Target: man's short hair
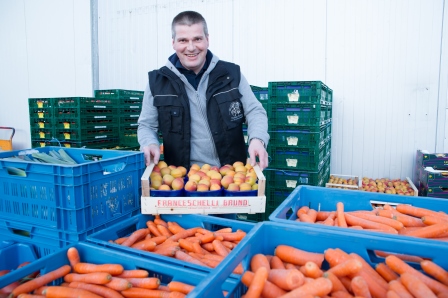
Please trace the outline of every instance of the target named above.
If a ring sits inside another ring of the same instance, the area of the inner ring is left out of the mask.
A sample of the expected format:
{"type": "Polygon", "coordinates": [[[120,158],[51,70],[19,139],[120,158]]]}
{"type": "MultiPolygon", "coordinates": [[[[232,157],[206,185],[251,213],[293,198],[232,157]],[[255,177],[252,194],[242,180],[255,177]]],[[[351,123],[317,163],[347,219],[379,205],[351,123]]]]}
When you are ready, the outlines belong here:
{"type": "Polygon", "coordinates": [[[208,36],[208,31],[207,24],[204,18],[200,13],[193,11],[185,11],[180,13],[175,17],[174,18],[172,22],[172,37],[174,40],[175,36],[175,26],[180,25],[185,25],[190,26],[194,24],[198,24],[202,22],[205,36],[208,36]]]}

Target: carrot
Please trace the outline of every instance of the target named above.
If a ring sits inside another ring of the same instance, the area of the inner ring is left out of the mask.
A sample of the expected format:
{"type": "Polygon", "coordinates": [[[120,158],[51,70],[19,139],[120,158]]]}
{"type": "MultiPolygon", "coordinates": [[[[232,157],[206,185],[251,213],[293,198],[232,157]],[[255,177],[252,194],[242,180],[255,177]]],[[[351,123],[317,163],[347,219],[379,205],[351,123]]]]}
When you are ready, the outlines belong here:
{"type": "Polygon", "coordinates": [[[118,275],[122,273],[124,269],[122,265],[120,264],[103,264],[83,263],[79,263],[74,266],[73,271],[76,273],[83,274],[88,273],[105,272],[110,274],[111,275],[118,275]]]}
{"type": "Polygon", "coordinates": [[[64,276],[64,281],[69,283],[75,281],[88,283],[95,284],[105,284],[109,283],[112,277],[110,273],[104,272],[96,272],[92,273],[87,273],[83,274],[75,273],[69,273],[64,276]]]}
{"type": "Polygon", "coordinates": [[[132,285],[127,279],[116,277],[113,276],[110,281],[109,283],[105,284],[105,286],[115,290],[118,291],[122,291],[128,289],[132,287],[132,285]]]}
{"type": "Polygon", "coordinates": [[[298,217],[300,222],[313,223],[315,223],[315,219],[313,217],[306,213],[302,214],[301,213],[298,217]]]}
{"type": "Polygon", "coordinates": [[[300,215],[301,214],[306,214],[310,208],[307,206],[301,206],[303,207],[299,208],[297,212],[296,213],[298,218],[300,215]]]}
{"type": "Polygon", "coordinates": [[[339,291],[346,292],[348,292],[344,285],[342,283],[340,279],[330,271],[327,271],[323,273],[323,277],[327,278],[331,281],[333,286],[332,289],[332,293],[339,291]]]}
{"type": "Polygon", "coordinates": [[[123,296],[118,292],[105,286],[79,282],[71,282],[68,287],[75,288],[86,290],[103,297],[110,298],[123,298],[123,296]]]}
{"type": "Polygon", "coordinates": [[[227,256],[229,252],[228,252],[227,248],[223,245],[221,241],[215,239],[212,243],[215,253],[216,251],[219,255],[223,256],[227,256]]]}
{"type": "Polygon", "coordinates": [[[207,250],[203,249],[199,243],[200,242],[194,242],[193,244],[193,248],[194,252],[201,254],[210,254],[207,250]]]}
{"type": "Polygon", "coordinates": [[[153,253],[154,253],[166,256],[173,257],[178,250],[180,249],[179,244],[178,242],[167,242],[167,241],[162,244],[157,246],[156,247],[153,251],[153,253]]]}
{"type": "Polygon", "coordinates": [[[421,218],[428,215],[447,219],[448,215],[437,212],[424,208],[417,207],[405,204],[400,204],[396,206],[396,210],[399,212],[409,215],[421,218]]]}
{"type": "Polygon", "coordinates": [[[190,293],[194,288],[195,287],[189,284],[177,281],[170,281],[172,282],[168,283],[168,289],[169,287],[170,291],[179,292],[186,294],[190,293]]]}
{"type": "MultiPolygon", "coordinates": [[[[228,227],[229,228],[223,228],[215,231],[215,232],[222,233],[227,233],[232,232],[232,228],[228,227]]],[[[205,230],[206,231],[210,232],[211,231],[205,230]]]]}
{"type": "Polygon", "coordinates": [[[153,251],[157,245],[158,244],[151,240],[153,239],[147,239],[136,242],[132,246],[131,244],[131,248],[147,251],[153,251]]]}
{"type": "Polygon", "coordinates": [[[178,241],[179,239],[183,239],[189,237],[194,236],[198,228],[199,227],[194,227],[196,228],[184,229],[183,231],[179,232],[178,233],[173,235],[168,238],[169,239],[173,241],[178,241]]]}
{"type": "Polygon", "coordinates": [[[145,238],[148,233],[149,233],[149,229],[147,228],[143,228],[137,230],[132,233],[128,237],[128,238],[120,245],[129,247],[131,246],[135,243],[145,238]]]}
{"type": "Polygon", "coordinates": [[[168,226],[168,228],[172,234],[176,234],[184,230],[185,230],[185,229],[181,227],[178,223],[174,222],[167,222],[168,226]]]}
{"type": "Polygon", "coordinates": [[[313,222],[316,222],[317,215],[317,211],[313,209],[309,209],[307,213],[307,214],[313,222]]]}
{"type": "Polygon", "coordinates": [[[311,261],[307,262],[306,261],[305,265],[301,266],[300,271],[304,276],[312,278],[317,278],[322,276],[323,275],[323,271],[317,266],[317,264],[311,261]]]}
{"type": "Polygon", "coordinates": [[[297,265],[304,265],[308,261],[312,261],[317,264],[320,269],[325,256],[321,253],[317,253],[309,252],[295,248],[291,246],[285,245],[280,245],[276,247],[274,254],[279,257],[282,261],[290,263],[297,265]]]}
{"type": "Polygon", "coordinates": [[[338,277],[346,276],[358,273],[361,269],[362,268],[362,264],[359,260],[353,259],[349,259],[329,269],[328,272],[330,272],[334,274],[338,277]]]}
{"type": "Polygon", "coordinates": [[[155,236],[157,237],[152,237],[151,240],[152,241],[156,243],[158,245],[163,243],[169,238],[166,236],[155,236]]]}
{"type": "Polygon", "coordinates": [[[206,244],[202,244],[201,247],[210,252],[214,252],[214,248],[212,243],[204,243],[206,244]]]}
{"type": "Polygon", "coordinates": [[[197,237],[201,240],[200,241],[201,244],[208,243],[212,242],[215,238],[215,234],[211,232],[207,232],[209,233],[201,234],[197,237]]]}
{"type": "Polygon", "coordinates": [[[242,231],[239,231],[230,233],[215,232],[216,237],[217,236],[222,236],[223,238],[223,240],[232,241],[236,241],[241,240],[246,236],[246,232],[242,231]]]}
{"type": "Polygon", "coordinates": [[[15,288],[12,292],[11,296],[16,297],[20,294],[28,293],[53,281],[60,278],[71,272],[71,267],[68,265],[64,265],[50,272],[44,274],[32,280],[26,282],[15,288]]]}
{"type": "Polygon", "coordinates": [[[160,215],[155,215],[155,216],[154,220],[153,220],[156,225],[162,225],[166,227],[167,229],[168,227],[168,223],[161,218],[160,215]]]}
{"type": "Polygon", "coordinates": [[[333,211],[317,211],[316,216],[316,220],[319,221],[325,221],[330,215],[334,213],[333,211]]]}
{"type": "Polygon", "coordinates": [[[204,262],[198,260],[185,253],[182,251],[179,250],[175,252],[175,258],[180,260],[188,262],[194,264],[202,266],[206,266],[204,263],[204,262]]]}
{"type": "Polygon", "coordinates": [[[223,245],[231,250],[234,248],[235,248],[236,244],[235,243],[230,241],[223,240],[221,241],[223,245]]]}
{"type": "Polygon", "coordinates": [[[339,278],[339,279],[344,286],[347,290],[347,291],[352,292],[351,285],[351,279],[348,277],[343,277],[339,278]]]}
{"type": "Polygon", "coordinates": [[[400,222],[405,226],[403,227],[424,227],[425,225],[421,220],[420,218],[416,218],[399,212],[394,209],[390,210],[378,210],[377,213],[380,216],[395,219],[400,222]]]}
{"type": "Polygon", "coordinates": [[[404,261],[411,262],[419,263],[424,260],[424,259],[418,256],[402,254],[398,254],[381,251],[376,250],[374,251],[376,255],[382,257],[386,257],[390,255],[393,255],[404,261]]]}
{"type": "Polygon", "coordinates": [[[165,291],[161,290],[153,290],[141,288],[131,288],[120,292],[122,295],[127,298],[170,298],[170,292],[165,291]]]}
{"type": "Polygon", "coordinates": [[[117,275],[116,276],[116,277],[127,278],[144,278],[149,276],[149,275],[148,271],[139,269],[132,269],[128,270],[124,270],[121,274],[117,275]]]}
{"type": "Polygon", "coordinates": [[[273,256],[270,261],[270,268],[275,269],[285,269],[285,265],[284,264],[280,258],[276,256],[273,256]]]}
{"type": "Polygon", "coordinates": [[[260,266],[257,270],[254,275],[252,282],[251,282],[245,295],[246,298],[259,298],[263,290],[265,284],[268,278],[269,273],[266,267],[265,267],[260,266]]]}
{"type": "Polygon", "coordinates": [[[207,267],[214,268],[218,266],[220,262],[220,261],[210,259],[206,259],[204,258],[199,260],[207,266],[207,267]]]}
{"type": "Polygon", "coordinates": [[[58,286],[48,286],[44,291],[43,293],[45,297],[50,298],[102,298],[102,296],[97,295],[89,291],[82,289],[66,287],[58,286]]]}
{"type": "Polygon", "coordinates": [[[396,292],[392,290],[388,290],[387,293],[387,294],[386,298],[401,298],[396,292]]]}
{"type": "Polygon", "coordinates": [[[342,202],[338,202],[337,205],[337,209],[336,211],[338,219],[338,225],[341,227],[347,227],[347,223],[345,219],[344,208],[344,203],[342,202]]]}
{"type": "Polygon", "coordinates": [[[438,223],[428,226],[427,226],[415,231],[413,231],[407,234],[409,236],[419,237],[424,238],[433,238],[448,232],[448,223],[438,223]]]}
{"type": "Polygon", "coordinates": [[[364,228],[379,229],[381,230],[393,232],[393,233],[398,234],[398,231],[388,225],[380,223],[374,222],[373,221],[360,218],[346,213],[345,215],[345,219],[348,225],[358,225],[364,228]]]}
{"type": "MultiPolygon", "coordinates": [[[[286,294],[286,291],[285,291],[279,287],[268,280],[265,283],[265,284],[261,293],[262,297],[271,298],[277,298],[282,295],[286,294]]],[[[242,275],[241,282],[248,287],[251,283],[253,279],[255,274],[251,271],[247,271],[242,275]]]]}
{"type": "Polygon", "coordinates": [[[195,250],[193,246],[193,242],[192,242],[188,240],[183,239],[179,239],[178,242],[180,247],[189,252],[195,252],[195,250]]]}
{"type": "Polygon", "coordinates": [[[403,223],[395,219],[379,216],[371,214],[359,213],[350,213],[351,215],[368,220],[379,223],[385,224],[392,227],[393,228],[398,231],[404,227],[403,223]]]}
{"type": "MultiPolygon", "coordinates": [[[[43,291],[48,287],[46,286],[42,286],[38,288],[33,291],[33,294],[39,295],[43,295],[43,291]]],[[[61,283],[62,286],[65,283],[61,283]]]]}
{"type": "Polygon", "coordinates": [[[423,260],[420,264],[424,272],[433,277],[437,280],[444,284],[448,286],[448,272],[433,262],[428,260],[423,260]]]}
{"type": "Polygon", "coordinates": [[[349,259],[350,257],[347,253],[338,248],[334,249],[330,248],[326,250],[325,250],[324,254],[325,260],[329,263],[330,267],[333,267],[349,259]]]}
{"type": "Polygon", "coordinates": [[[30,294],[21,294],[17,297],[20,298],[44,298],[46,297],[42,295],[30,294]]]}
{"type": "Polygon", "coordinates": [[[270,270],[270,264],[266,255],[262,254],[255,254],[251,259],[250,263],[250,267],[252,272],[256,272],[260,267],[266,267],[268,274],[270,270]]]}
{"type": "Polygon", "coordinates": [[[445,292],[448,292],[448,286],[445,285],[433,279],[418,271],[400,259],[395,256],[391,255],[386,257],[386,263],[392,270],[401,275],[406,272],[411,273],[416,276],[428,286],[433,292],[437,294],[445,292]]]}
{"type": "Polygon", "coordinates": [[[417,277],[411,273],[405,272],[401,274],[400,279],[403,284],[408,290],[411,294],[418,298],[435,298],[437,297],[428,286],[417,277]]]}
{"type": "Polygon", "coordinates": [[[299,270],[295,269],[271,269],[268,274],[268,280],[277,286],[284,290],[290,291],[300,286],[304,283],[304,276],[299,270]]]}
{"type": "Polygon", "coordinates": [[[331,212],[329,216],[322,222],[323,225],[327,225],[332,226],[334,225],[334,219],[336,215],[336,213],[335,212],[331,212]]]}
{"type": "Polygon", "coordinates": [[[332,284],[330,280],[326,278],[322,277],[313,280],[295,289],[284,295],[280,296],[282,298],[291,298],[305,296],[303,295],[309,294],[317,296],[324,296],[330,293],[332,288],[332,284]]]}
{"type": "Polygon", "coordinates": [[[126,236],[127,237],[122,237],[114,240],[113,242],[112,240],[113,243],[121,245],[128,237],[126,236]]]}
{"type": "Polygon", "coordinates": [[[366,298],[372,298],[371,294],[370,293],[369,288],[366,281],[365,281],[363,277],[359,276],[355,276],[351,281],[351,287],[353,292],[355,296],[360,296],[366,298]]]}
{"type": "Polygon", "coordinates": [[[395,280],[393,280],[389,282],[389,290],[393,290],[395,292],[402,298],[413,298],[412,294],[407,290],[405,286],[401,283],[399,279],[395,280]]]}
{"type": "Polygon", "coordinates": [[[152,221],[151,222],[150,220],[146,222],[146,225],[150,232],[151,233],[156,236],[163,236],[162,234],[157,228],[156,224],[152,221]]]}
{"type": "Polygon", "coordinates": [[[448,223],[448,218],[443,218],[435,216],[427,215],[428,216],[423,216],[421,219],[424,224],[427,225],[432,225],[438,223],[448,223]]]}
{"type": "Polygon", "coordinates": [[[375,270],[380,274],[382,278],[388,282],[389,282],[398,278],[399,276],[389,267],[384,263],[379,263],[377,264],[376,265],[375,270]]]}
{"type": "Polygon", "coordinates": [[[67,257],[72,268],[77,264],[80,263],[80,258],[78,250],[74,247],[71,247],[67,249],[67,257]]]}
{"type": "Polygon", "coordinates": [[[331,296],[333,298],[353,298],[353,296],[349,293],[346,291],[333,291],[332,289],[331,296]]]}
{"type": "Polygon", "coordinates": [[[369,278],[366,279],[364,275],[362,274],[361,274],[369,285],[370,285],[370,279],[371,278],[374,282],[385,289],[387,289],[388,285],[386,281],[381,277],[372,266],[356,253],[350,253],[349,256],[361,262],[362,264],[362,268],[361,270],[367,272],[365,273],[369,275],[370,278],[369,278]]]}

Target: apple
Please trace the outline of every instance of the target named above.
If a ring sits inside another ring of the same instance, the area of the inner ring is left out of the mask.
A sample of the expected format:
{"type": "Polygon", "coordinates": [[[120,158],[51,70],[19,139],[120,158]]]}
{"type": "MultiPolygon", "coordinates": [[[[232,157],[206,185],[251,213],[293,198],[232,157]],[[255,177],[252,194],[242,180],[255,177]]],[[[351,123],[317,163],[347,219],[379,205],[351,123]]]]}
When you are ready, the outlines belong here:
{"type": "Polygon", "coordinates": [[[197,191],[200,192],[204,192],[209,191],[209,186],[205,184],[198,184],[197,187],[197,191]]]}
{"type": "Polygon", "coordinates": [[[197,182],[195,181],[189,180],[185,185],[185,190],[190,191],[196,191],[197,187],[197,182]]]}
{"type": "Polygon", "coordinates": [[[163,184],[165,184],[169,186],[171,186],[172,183],[175,178],[169,174],[167,174],[163,176],[163,184]]]}
{"type": "Polygon", "coordinates": [[[172,170],[171,171],[171,176],[175,177],[173,178],[178,178],[183,177],[183,174],[181,169],[177,168],[172,170]]]}
{"type": "Polygon", "coordinates": [[[184,185],[184,180],[182,178],[178,177],[176,178],[172,181],[171,186],[173,190],[179,190],[183,189],[184,185]]]}
{"type": "Polygon", "coordinates": [[[240,189],[239,185],[234,183],[230,183],[227,189],[230,191],[239,191],[240,189]]]}
{"type": "Polygon", "coordinates": [[[230,184],[234,182],[232,176],[224,176],[221,180],[221,185],[225,188],[227,189],[228,188],[230,184]]]}
{"type": "Polygon", "coordinates": [[[163,168],[162,167],[160,174],[161,172],[162,177],[167,174],[170,174],[171,173],[171,169],[167,167],[163,168]]]}

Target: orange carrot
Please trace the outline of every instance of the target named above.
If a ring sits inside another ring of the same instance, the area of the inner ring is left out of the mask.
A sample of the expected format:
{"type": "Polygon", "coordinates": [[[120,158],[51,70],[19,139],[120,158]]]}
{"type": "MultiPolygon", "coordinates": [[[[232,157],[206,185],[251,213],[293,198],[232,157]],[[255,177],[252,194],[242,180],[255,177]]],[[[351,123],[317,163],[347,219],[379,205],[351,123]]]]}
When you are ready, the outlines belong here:
{"type": "Polygon", "coordinates": [[[215,239],[212,243],[215,253],[216,251],[219,255],[223,256],[227,256],[229,252],[228,253],[228,249],[223,245],[221,241],[215,239]]]}
{"type": "Polygon", "coordinates": [[[71,267],[68,265],[64,265],[50,272],[44,274],[32,280],[26,282],[15,288],[12,292],[12,297],[16,297],[20,294],[30,293],[34,290],[47,284],[57,279],[61,278],[67,274],[71,271],[71,267]]]}
{"type": "Polygon", "coordinates": [[[201,254],[210,254],[207,250],[203,249],[199,243],[200,242],[194,242],[192,246],[193,246],[194,253],[195,252],[201,254]]]}
{"type": "Polygon", "coordinates": [[[113,289],[117,291],[122,291],[128,289],[132,287],[132,285],[127,279],[116,277],[112,277],[110,281],[110,282],[104,285],[107,287],[113,289]]]}
{"type": "Polygon", "coordinates": [[[339,279],[344,286],[347,290],[347,291],[352,292],[351,285],[351,279],[348,277],[343,277],[339,278],[339,279]]]}
{"type": "Polygon", "coordinates": [[[86,290],[103,297],[112,298],[124,298],[121,294],[116,291],[105,286],[92,284],[88,283],[75,282],[71,282],[68,287],[75,288],[86,290]]]}
{"type": "Polygon", "coordinates": [[[132,269],[128,270],[124,270],[121,274],[117,275],[116,276],[116,277],[127,278],[144,278],[149,276],[149,275],[148,271],[139,269],[132,269]]]}
{"type": "Polygon", "coordinates": [[[77,264],[80,263],[80,258],[78,250],[74,247],[71,247],[67,249],[67,257],[72,268],[77,264]]]}
{"type": "Polygon", "coordinates": [[[344,208],[344,203],[340,202],[338,202],[337,205],[337,209],[336,211],[338,219],[338,225],[341,227],[347,227],[347,223],[345,219],[344,208]]]}
{"type": "Polygon", "coordinates": [[[193,246],[193,242],[190,241],[185,239],[179,239],[178,242],[180,247],[189,252],[195,252],[195,250],[193,246]]]}
{"type": "Polygon", "coordinates": [[[428,260],[423,260],[420,264],[424,272],[433,277],[442,283],[448,286],[448,272],[433,262],[428,260]]]}
{"type": "Polygon", "coordinates": [[[421,218],[428,215],[447,219],[448,215],[430,210],[429,209],[417,207],[405,204],[400,204],[396,206],[396,210],[399,212],[409,215],[421,218]]]}
{"type": "Polygon", "coordinates": [[[328,272],[330,272],[334,274],[338,277],[346,276],[358,273],[361,269],[362,268],[362,264],[359,260],[353,259],[349,259],[329,269],[328,272]]]}
{"type": "Polygon", "coordinates": [[[304,265],[308,261],[312,261],[317,264],[320,269],[324,259],[324,255],[320,253],[309,252],[295,248],[291,246],[285,245],[278,245],[275,250],[275,255],[279,257],[282,261],[290,263],[297,265],[304,265]]]}
{"type": "Polygon", "coordinates": [[[135,231],[130,235],[129,234],[128,238],[120,245],[129,247],[131,246],[135,243],[145,238],[148,233],[149,233],[149,229],[147,228],[143,228],[135,231]]]}
{"type": "Polygon", "coordinates": [[[427,226],[415,231],[413,231],[407,234],[409,236],[419,237],[424,238],[434,238],[444,233],[448,233],[448,223],[439,223],[428,226],[427,226]]]}
{"type": "MultiPolygon", "coordinates": [[[[263,288],[262,293],[261,292],[262,297],[271,298],[277,298],[282,295],[287,294],[285,293],[287,292],[280,288],[276,285],[267,280],[263,288]]],[[[249,287],[253,279],[255,274],[251,271],[247,271],[242,275],[241,282],[248,287],[249,287]]]]}
{"type": "Polygon", "coordinates": [[[297,212],[296,213],[298,218],[300,215],[301,214],[306,214],[310,208],[307,206],[301,206],[303,207],[299,208],[297,212]]]}
{"type": "Polygon", "coordinates": [[[172,282],[168,283],[168,288],[169,286],[170,291],[179,292],[186,294],[190,293],[194,288],[195,287],[189,284],[177,281],[170,281],[172,282]]]}
{"type": "Polygon", "coordinates": [[[122,295],[127,298],[170,298],[170,292],[165,291],[161,290],[155,290],[140,288],[131,288],[120,292],[122,295]]]}
{"type": "Polygon", "coordinates": [[[399,212],[394,209],[390,210],[378,210],[377,213],[380,216],[395,219],[400,222],[405,226],[403,227],[423,227],[426,225],[420,220],[422,219],[418,218],[404,214],[403,214],[399,212]]]}
{"type": "Polygon", "coordinates": [[[177,222],[167,222],[168,228],[172,234],[176,234],[184,230],[186,230],[180,226],[177,222]]]}
{"type": "Polygon", "coordinates": [[[126,236],[127,237],[122,237],[114,240],[113,243],[121,245],[128,237],[126,236]]]}
{"type": "Polygon", "coordinates": [[[303,295],[309,294],[317,296],[324,296],[330,293],[332,288],[332,284],[330,280],[326,278],[322,277],[319,277],[319,278],[312,280],[282,296],[279,297],[284,298],[291,298],[305,296],[303,295]]]}
{"type": "Polygon", "coordinates": [[[168,226],[167,222],[163,220],[160,216],[161,215],[155,215],[155,216],[154,220],[153,220],[156,225],[162,225],[168,228],[168,226]]]}
{"type": "Polygon", "coordinates": [[[149,221],[146,222],[146,225],[149,230],[153,235],[158,236],[163,236],[162,234],[157,228],[156,224],[154,222],[149,220],[149,221]]]}
{"type": "Polygon", "coordinates": [[[367,283],[371,286],[370,283],[370,278],[374,281],[374,282],[386,290],[388,287],[387,281],[384,280],[379,273],[377,273],[375,269],[367,262],[362,257],[355,253],[350,253],[349,256],[361,262],[362,264],[362,269],[360,270],[365,271],[365,273],[370,277],[366,279],[363,273],[359,275],[363,276],[367,283]]]}
{"type": "MultiPolygon", "coordinates": [[[[215,232],[222,233],[227,233],[232,232],[232,228],[228,227],[229,228],[223,228],[215,231],[215,232]]],[[[207,230],[206,230],[204,231],[211,232],[207,230]]]]}
{"type": "Polygon", "coordinates": [[[376,250],[374,251],[377,256],[384,257],[384,258],[390,255],[393,255],[404,261],[411,262],[419,263],[424,260],[424,259],[418,256],[402,254],[398,254],[381,251],[376,250]]]}
{"type": "Polygon", "coordinates": [[[268,271],[266,267],[259,267],[255,273],[252,282],[251,282],[245,295],[245,298],[259,298],[263,290],[265,284],[268,278],[268,271]]]}
{"type": "Polygon", "coordinates": [[[155,236],[157,237],[152,237],[151,240],[152,241],[156,243],[158,245],[163,243],[169,238],[166,236],[155,236]]]}
{"type": "Polygon", "coordinates": [[[323,275],[323,271],[317,266],[317,264],[311,261],[309,261],[304,264],[306,265],[301,266],[300,271],[305,277],[316,278],[320,277],[323,275]]]}
{"type": "Polygon", "coordinates": [[[391,269],[384,263],[378,263],[375,268],[375,269],[381,276],[384,279],[388,282],[389,282],[398,278],[399,276],[391,269]]]}
{"type": "Polygon", "coordinates": [[[366,281],[365,282],[364,278],[360,276],[355,276],[351,281],[351,287],[353,292],[355,296],[358,296],[366,298],[372,298],[371,294],[370,293],[369,288],[366,281]]]}
{"type": "Polygon", "coordinates": [[[353,298],[353,296],[346,291],[333,291],[332,289],[331,296],[333,298],[353,298]]]}
{"type": "Polygon", "coordinates": [[[275,269],[285,269],[285,266],[283,262],[279,257],[275,256],[273,256],[270,261],[270,268],[275,269]]]}
{"type": "Polygon", "coordinates": [[[325,260],[329,263],[330,267],[333,267],[349,259],[350,257],[348,254],[340,249],[336,248],[337,249],[328,248],[330,249],[325,250],[324,254],[325,260]]]}
{"type": "Polygon", "coordinates": [[[102,264],[84,263],[80,263],[76,264],[73,269],[74,272],[81,274],[89,273],[104,272],[108,273],[111,275],[118,275],[122,273],[124,269],[122,265],[120,264],[102,264]]]}
{"type": "Polygon", "coordinates": [[[187,254],[182,251],[179,250],[175,252],[175,258],[180,260],[188,262],[194,264],[202,266],[206,266],[204,263],[204,262],[198,260],[187,254]]]}
{"type": "Polygon", "coordinates": [[[392,290],[388,290],[387,293],[387,294],[386,298],[401,298],[396,292],[392,290]]]}
{"type": "Polygon", "coordinates": [[[384,224],[390,226],[396,230],[398,231],[404,227],[403,223],[395,219],[379,216],[371,214],[359,213],[353,212],[355,213],[350,213],[351,215],[368,220],[375,222],[384,224]]]}
{"type": "Polygon", "coordinates": [[[59,298],[63,297],[70,298],[102,298],[102,296],[97,295],[89,291],[83,289],[66,287],[58,286],[48,286],[44,291],[43,293],[45,297],[50,298],[59,298]]]}
{"type": "Polygon", "coordinates": [[[295,269],[271,269],[268,274],[268,280],[274,284],[282,289],[289,291],[294,289],[300,286],[304,283],[304,276],[299,270],[295,269]]]}
{"type": "Polygon", "coordinates": [[[42,295],[28,294],[21,294],[17,297],[20,298],[44,298],[46,297],[42,295]]]}
{"type": "Polygon", "coordinates": [[[332,226],[334,225],[334,219],[336,215],[336,212],[332,211],[334,212],[331,212],[329,216],[322,222],[323,225],[327,225],[332,226]]]}
{"type": "Polygon", "coordinates": [[[418,271],[400,259],[395,256],[391,255],[386,258],[386,264],[394,271],[402,276],[402,274],[407,272],[413,274],[426,284],[433,292],[437,294],[445,292],[448,292],[448,286],[445,285],[433,279],[418,271]]]}
{"type": "Polygon", "coordinates": [[[413,298],[413,296],[400,281],[398,278],[397,280],[393,280],[389,282],[389,290],[393,290],[395,292],[402,298],[413,298]]]}
{"type": "Polygon", "coordinates": [[[398,234],[398,231],[388,225],[380,223],[374,222],[370,220],[363,219],[346,213],[345,215],[345,219],[348,225],[358,225],[364,228],[377,229],[393,232],[393,233],[398,234]]]}
{"type": "Polygon", "coordinates": [[[199,234],[201,235],[197,237],[200,239],[200,243],[203,244],[212,242],[215,238],[215,234],[211,232],[207,232],[209,233],[201,234],[199,234]]]}
{"type": "Polygon", "coordinates": [[[328,218],[330,214],[335,213],[332,211],[317,211],[316,216],[316,220],[319,221],[324,221],[328,218]]]}
{"type": "Polygon", "coordinates": [[[250,267],[252,272],[256,272],[260,267],[266,267],[268,274],[270,270],[270,263],[266,255],[262,254],[255,254],[251,259],[250,263],[250,267]]]}
{"type": "Polygon", "coordinates": [[[335,275],[327,270],[328,271],[324,272],[323,277],[327,278],[331,281],[333,286],[332,289],[332,293],[339,291],[340,291],[348,293],[347,289],[345,287],[342,283],[340,279],[335,275]]]}
{"type": "Polygon", "coordinates": [[[178,250],[180,249],[179,244],[178,242],[166,241],[162,244],[157,246],[156,247],[153,251],[153,253],[159,254],[161,255],[173,257],[178,250]]]}
{"type": "Polygon", "coordinates": [[[432,225],[438,223],[448,223],[448,218],[443,218],[435,216],[428,215],[421,218],[422,222],[426,225],[432,225]]]}
{"type": "Polygon", "coordinates": [[[151,238],[149,239],[147,239],[139,241],[130,246],[132,247],[131,248],[148,251],[153,251],[157,245],[156,241],[155,243],[151,238]]]}
{"type": "Polygon", "coordinates": [[[315,223],[315,219],[306,213],[302,213],[304,214],[300,214],[298,217],[300,221],[300,222],[311,223],[315,223]]]}
{"type": "Polygon", "coordinates": [[[184,239],[188,237],[194,236],[198,228],[199,227],[194,227],[196,228],[185,229],[182,231],[175,234],[168,238],[171,240],[176,241],[177,241],[180,239],[184,239]]]}
{"type": "Polygon", "coordinates": [[[241,240],[246,236],[246,232],[242,231],[236,231],[238,232],[227,233],[223,233],[215,232],[215,236],[222,236],[223,238],[223,240],[232,241],[236,241],[241,240]]]}
{"type": "Polygon", "coordinates": [[[408,290],[411,294],[418,298],[437,298],[437,297],[428,286],[417,277],[409,272],[404,272],[406,273],[401,274],[400,279],[403,284],[408,290]]]}
{"type": "Polygon", "coordinates": [[[95,272],[93,273],[84,273],[86,274],[72,273],[66,274],[64,277],[64,281],[69,283],[74,281],[95,284],[105,284],[109,283],[112,277],[110,273],[104,272],[95,272]]]}

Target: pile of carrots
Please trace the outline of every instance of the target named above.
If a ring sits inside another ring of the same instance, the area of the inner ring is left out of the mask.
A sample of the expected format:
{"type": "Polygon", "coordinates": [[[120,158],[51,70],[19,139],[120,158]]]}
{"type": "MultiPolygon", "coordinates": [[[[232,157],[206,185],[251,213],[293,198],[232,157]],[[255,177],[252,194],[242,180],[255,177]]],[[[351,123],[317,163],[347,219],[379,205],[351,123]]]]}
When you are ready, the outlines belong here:
{"type": "Polygon", "coordinates": [[[356,229],[404,235],[425,238],[429,238],[441,241],[448,241],[448,214],[405,204],[399,204],[394,208],[387,204],[380,208],[372,210],[344,211],[344,204],[341,202],[337,202],[336,211],[318,211],[307,206],[303,206],[298,209],[296,221],[356,229]]]}
{"type": "MultiPolygon", "coordinates": [[[[158,214],[154,219],[146,222],[146,228],[138,229],[128,236],[108,241],[113,243],[166,256],[173,257],[180,260],[206,267],[215,268],[246,235],[243,230],[232,231],[232,228],[224,228],[216,231],[212,231],[199,227],[185,229],[176,222],[166,222],[158,214]]],[[[242,274],[243,269],[240,264],[233,273],[242,274]]]]}
{"type": "Polygon", "coordinates": [[[67,251],[67,257],[70,265],[64,265],[52,271],[33,278],[23,283],[16,282],[6,297],[31,298],[41,298],[45,297],[62,298],[126,298],[124,297],[137,298],[157,297],[164,298],[181,298],[185,296],[194,289],[194,286],[184,283],[176,281],[172,281],[166,285],[161,285],[159,278],[149,277],[148,271],[139,269],[125,270],[121,264],[108,263],[106,264],[98,264],[81,262],[78,250],[74,247],[70,247],[67,251]],[[46,286],[50,283],[61,279],[65,281],[58,286],[46,286]]]}
{"type": "Polygon", "coordinates": [[[340,249],[328,249],[323,253],[308,252],[288,245],[278,245],[275,250],[274,255],[257,254],[252,257],[250,263],[250,270],[243,273],[241,282],[249,288],[243,298],[261,297],[266,298],[313,298],[318,297],[351,298],[355,297],[374,298],[444,298],[448,297],[448,272],[430,260],[421,260],[420,265],[425,274],[411,266],[398,255],[390,254],[385,258],[385,262],[376,264],[375,269],[356,253],[347,253],[340,249]],[[328,269],[324,270],[321,265],[326,261],[328,269]]]}

